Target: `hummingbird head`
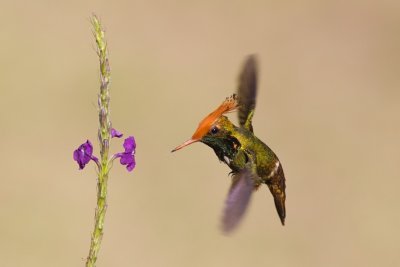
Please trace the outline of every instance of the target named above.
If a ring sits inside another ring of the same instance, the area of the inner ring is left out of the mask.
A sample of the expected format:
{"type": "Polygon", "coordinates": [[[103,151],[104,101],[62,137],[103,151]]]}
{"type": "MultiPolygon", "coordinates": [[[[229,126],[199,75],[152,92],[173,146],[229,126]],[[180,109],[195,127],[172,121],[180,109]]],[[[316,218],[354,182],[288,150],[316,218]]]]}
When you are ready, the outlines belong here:
{"type": "Polygon", "coordinates": [[[212,112],[207,116],[199,123],[198,127],[192,136],[192,138],[186,141],[171,151],[174,152],[184,147],[196,142],[202,142],[213,148],[214,150],[219,147],[224,145],[224,143],[228,141],[231,142],[231,134],[235,127],[231,121],[227,117],[222,115],[233,111],[238,108],[238,103],[237,98],[235,94],[234,94],[226,99],[217,109],[212,112]]]}

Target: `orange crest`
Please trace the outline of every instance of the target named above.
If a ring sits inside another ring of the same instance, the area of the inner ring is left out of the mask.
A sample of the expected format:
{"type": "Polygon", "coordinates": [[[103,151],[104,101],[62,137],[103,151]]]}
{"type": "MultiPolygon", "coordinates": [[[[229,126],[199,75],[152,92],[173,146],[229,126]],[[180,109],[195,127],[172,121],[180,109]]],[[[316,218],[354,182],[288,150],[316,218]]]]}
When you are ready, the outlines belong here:
{"type": "Polygon", "coordinates": [[[192,140],[200,140],[209,130],[216,120],[222,116],[224,114],[233,111],[238,107],[238,103],[236,93],[231,96],[226,98],[224,102],[214,111],[207,116],[200,122],[198,127],[192,137],[192,140]]]}
{"type": "Polygon", "coordinates": [[[231,96],[226,98],[224,102],[214,111],[211,113],[200,122],[198,127],[191,139],[188,140],[171,151],[172,152],[174,152],[180,149],[196,142],[200,141],[203,136],[209,131],[211,127],[215,122],[217,120],[224,114],[233,111],[237,108],[238,108],[238,102],[236,94],[234,94],[231,96]]]}

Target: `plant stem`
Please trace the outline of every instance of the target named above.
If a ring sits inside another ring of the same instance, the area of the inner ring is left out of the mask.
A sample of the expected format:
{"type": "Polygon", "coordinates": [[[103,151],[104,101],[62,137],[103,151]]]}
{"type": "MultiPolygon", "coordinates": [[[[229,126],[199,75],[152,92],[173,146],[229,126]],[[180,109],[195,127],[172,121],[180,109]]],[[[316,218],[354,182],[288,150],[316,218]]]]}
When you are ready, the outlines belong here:
{"type": "Polygon", "coordinates": [[[100,172],[98,177],[98,181],[97,185],[98,189],[97,196],[97,205],[95,213],[95,224],[94,229],[92,235],[90,248],[86,263],[86,267],[92,267],[96,266],[97,257],[99,252],[103,234],[104,219],[105,217],[107,206],[107,189],[108,173],[104,172],[100,172]]]}
{"type": "Polygon", "coordinates": [[[111,123],[109,112],[109,104],[110,98],[109,94],[110,70],[107,54],[107,44],[104,37],[104,31],[98,18],[93,14],[91,21],[93,28],[93,33],[96,40],[97,48],[97,53],[99,58],[100,68],[100,94],[98,95],[99,117],[99,124],[98,137],[100,145],[100,156],[101,154],[100,164],[98,172],[97,191],[97,205],[95,213],[95,225],[92,235],[90,248],[86,263],[86,267],[95,267],[97,258],[99,252],[103,235],[103,230],[104,222],[107,206],[107,186],[109,170],[108,160],[109,154],[109,147],[111,123]]]}

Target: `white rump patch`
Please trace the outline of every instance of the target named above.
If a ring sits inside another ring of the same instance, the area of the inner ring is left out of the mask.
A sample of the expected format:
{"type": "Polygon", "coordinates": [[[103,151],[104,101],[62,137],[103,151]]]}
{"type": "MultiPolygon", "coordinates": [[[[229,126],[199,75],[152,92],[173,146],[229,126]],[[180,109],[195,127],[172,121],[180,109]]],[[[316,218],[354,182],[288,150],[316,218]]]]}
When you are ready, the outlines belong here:
{"type": "Polygon", "coordinates": [[[278,160],[275,164],[275,167],[274,168],[268,176],[267,178],[269,179],[269,178],[273,177],[276,173],[280,165],[280,163],[278,160]]]}

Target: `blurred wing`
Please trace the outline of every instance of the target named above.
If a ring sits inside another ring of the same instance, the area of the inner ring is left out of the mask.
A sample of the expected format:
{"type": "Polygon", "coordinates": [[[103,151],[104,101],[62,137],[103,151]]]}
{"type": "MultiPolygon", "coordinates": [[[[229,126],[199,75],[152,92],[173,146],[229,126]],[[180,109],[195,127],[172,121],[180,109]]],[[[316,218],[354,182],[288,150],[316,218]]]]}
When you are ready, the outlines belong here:
{"type": "Polygon", "coordinates": [[[239,118],[239,124],[243,127],[251,131],[253,131],[251,120],[252,120],[252,113],[254,110],[256,105],[257,85],[257,63],[255,55],[250,55],[246,60],[239,78],[238,96],[239,108],[238,116],[239,118]]]}
{"type": "Polygon", "coordinates": [[[243,217],[250,201],[251,196],[254,189],[252,174],[249,169],[245,168],[240,172],[233,175],[233,181],[226,200],[225,205],[222,222],[222,230],[226,233],[230,232],[236,228],[243,217]]]}

